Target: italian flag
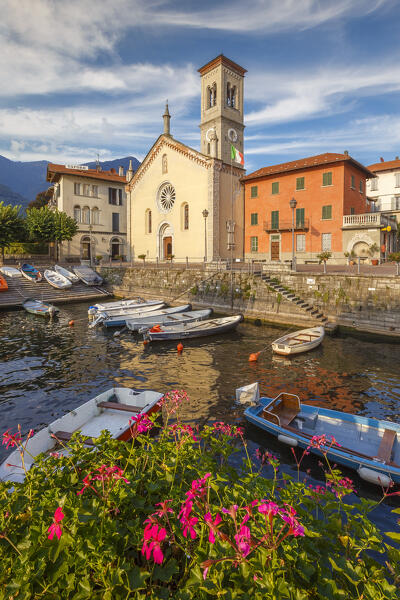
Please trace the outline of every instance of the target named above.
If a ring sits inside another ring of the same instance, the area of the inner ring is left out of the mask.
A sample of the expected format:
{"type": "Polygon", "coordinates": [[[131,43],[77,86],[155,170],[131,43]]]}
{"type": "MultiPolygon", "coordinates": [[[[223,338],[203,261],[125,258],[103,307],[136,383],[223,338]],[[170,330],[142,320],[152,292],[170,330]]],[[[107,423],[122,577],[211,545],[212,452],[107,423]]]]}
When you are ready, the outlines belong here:
{"type": "Polygon", "coordinates": [[[242,153],[236,148],[231,144],[231,159],[236,162],[239,163],[244,166],[244,157],[242,153]]]}

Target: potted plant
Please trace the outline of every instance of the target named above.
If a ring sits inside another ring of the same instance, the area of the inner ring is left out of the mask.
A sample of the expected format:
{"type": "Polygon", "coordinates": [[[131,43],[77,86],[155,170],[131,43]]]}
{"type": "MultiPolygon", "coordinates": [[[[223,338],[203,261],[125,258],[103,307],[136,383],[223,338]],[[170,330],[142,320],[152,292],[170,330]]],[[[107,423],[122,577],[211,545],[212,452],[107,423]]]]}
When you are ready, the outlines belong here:
{"type": "Polygon", "coordinates": [[[378,265],[379,263],[379,259],[374,257],[379,251],[379,246],[375,243],[374,243],[370,245],[368,249],[368,254],[371,258],[371,264],[374,265],[378,265]]]}
{"type": "Polygon", "coordinates": [[[103,256],[101,255],[97,255],[95,256],[96,262],[96,263],[98,266],[101,262],[103,258],[103,256]]]}
{"type": "Polygon", "coordinates": [[[141,254],[137,256],[139,257],[138,258],[143,260],[143,264],[145,264],[146,254],[141,254]]]}
{"type": "Polygon", "coordinates": [[[320,265],[322,262],[324,265],[324,273],[326,273],[326,262],[331,258],[332,254],[332,253],[328,251],[324,251],[317,255],[318,260],[319,258],[319,260],[320,265]]]}
{"type": "Polygon", "coordinates": [[[354,259],[356,258],[356,254],[355,254],[354,250],[349,251],[351,252],[345,252],[344,255],[347,259],[348,257],[348,263],[349,265],[353,265],[355,264],[354,259]]]}

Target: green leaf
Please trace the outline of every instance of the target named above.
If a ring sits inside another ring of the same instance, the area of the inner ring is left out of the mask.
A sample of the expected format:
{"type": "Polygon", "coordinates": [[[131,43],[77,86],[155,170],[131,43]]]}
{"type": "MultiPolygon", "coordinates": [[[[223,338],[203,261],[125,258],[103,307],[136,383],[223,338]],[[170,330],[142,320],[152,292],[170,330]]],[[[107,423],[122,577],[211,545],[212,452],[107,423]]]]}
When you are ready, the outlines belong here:
{"type": "Polygon", "coordinates": [[[400,540],[400,533],[396,532],[385,532],[385,535],[389,537],[394,540],[399,542],[400,540]]]}

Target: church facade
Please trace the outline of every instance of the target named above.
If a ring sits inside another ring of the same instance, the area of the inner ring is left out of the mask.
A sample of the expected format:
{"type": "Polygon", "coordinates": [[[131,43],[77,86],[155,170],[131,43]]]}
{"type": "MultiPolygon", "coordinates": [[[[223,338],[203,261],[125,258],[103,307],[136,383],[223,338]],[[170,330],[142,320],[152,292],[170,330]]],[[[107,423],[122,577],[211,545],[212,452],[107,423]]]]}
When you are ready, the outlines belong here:
{"type": "Polygon", "coordinates": [[[149,261],[174,259],[195,262],[243,257],[244,225],[244,192],[239,180],[245,173],[241,165],[231,159],[231,145],[243,155],[243,89],[245,69],[221,55],[200,68],[201,93],[200,152],[173,138],[170,132],[170,115],[167,103],[164,115],[164,130],[152,147],[126,188],[128,200],[128,226],[127,237],[132,261],[143,255],[149,261]]]}

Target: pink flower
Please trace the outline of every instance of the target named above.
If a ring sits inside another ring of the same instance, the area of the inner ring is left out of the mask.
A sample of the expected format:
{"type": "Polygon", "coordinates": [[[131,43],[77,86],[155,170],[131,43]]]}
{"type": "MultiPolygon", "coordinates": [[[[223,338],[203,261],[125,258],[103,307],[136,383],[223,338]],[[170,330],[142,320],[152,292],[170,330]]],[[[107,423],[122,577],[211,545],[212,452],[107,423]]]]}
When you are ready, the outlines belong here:
{"type": "Polygon", "coordinates": [[[235,521],[237,512],[239,509],[238,505],[235,504],[228,509],[224,508],[222,508],[222,512],[226,514],[229,514],[234,521],[235,521]]]}
{"type": "Polygon", "coordinates": [[[140,414],[133,416],[129,419],[133,422],[133,426],[138,434],[145,433],[150,430],[153,426],[152,422],[147,415],[148,414],[140,414]]]}
{"type": "Polygon", "coordinates": [[[3,438],[2,445],[6,445],[6,448],[18,446],[21,442],[22,438],[19,432],[17,432],[13,435],[9,433],[10,429],[7,430],[7,431],[3,433],[3,438]]]}
{"type": "Polygon", "coordinates": [[[238,549],[244,558],[249,554],[251,549],[250,542],[250,529],[246,526],[241,526],[238,532],[234,537],[237,544],[238,549]]]}
{"type": "Polygon", "coordinates": [[[267,515],[265,516],[276,515],[279,511],[279,507],[276,503],[272,502],[267,502],[269,503],[264,503],[259,505],[258,510],[261,513],[267,515]]]}
{"type": "Polygon", "coordinates": [[[190,517],[185,519],[181,519],[182,527],[183,525],[183,529],[182,531],[185,538],[187,537],[188,533],[192,539],[195,539],[197,534],[193,526],[198,522],[198,518],[196,517],[190,517]]]}
{"type": "Polygon", "coordinates": [[[304,528],[299,523],[295,516],[296,512],[293,507],[287,505],[287,509],[280,512],[281,517],[289,526],[289,535],[294,535],[294,537],[300,536],[304,536],[304,528]]]}
{"type": "Polygon", "coordinates": [[[206,579],[209,568],[210,567],[206,567],[203,572],[203,580],[205,580],[206,579]]]}
{"type": "Polygon", "coordinates": [[[48,529],[49,535],[48,534],[48,539],[52,540],[54,536],[55,534],[59,540],[60,539],[62,532],[61,526],[58,524],[64,519],[64,515],[61,507],[58,507],[54,513],[53,522],[48,529]]]}
{"type": "Polygon", "coordinates": [[[165,539],[167,532],[165,528],[159,528],[157,524],[152,526],[153,527],[145,528],[144,533],[144,542],[142,547],[141,554],[146,556],[146,559],[149,560],[153,552],[153,559],[155,563],[160,564],[163,562],[164,557],[163,553],[161,549],[160,543],[165,539]]]}
{"type": "Polygon", "coordinates": [[[166,500],[163,502],[157,503],[156,506],[160,506],[161,508],[156,510],[155,514],[161,517],[162,516],[167,516],[168,513],[173,513],[173,510],[167,505],[173,501],[171,500],[166,500]]]}
{"type": "Polygon", "coordinates": [[[207,512],[204,516],[205,523],[209,526],[210,529],[209,534],[209,542],[213,544],[216,542],[215,534],[216,532],[218,536],[218,529],[217,527],[222,520],[222,519],[219,513],[218,512],[214,520],[213,521],[211,513],[207,512]]]}

